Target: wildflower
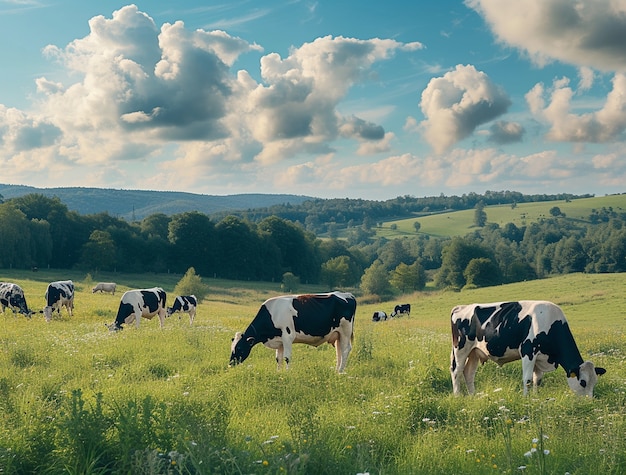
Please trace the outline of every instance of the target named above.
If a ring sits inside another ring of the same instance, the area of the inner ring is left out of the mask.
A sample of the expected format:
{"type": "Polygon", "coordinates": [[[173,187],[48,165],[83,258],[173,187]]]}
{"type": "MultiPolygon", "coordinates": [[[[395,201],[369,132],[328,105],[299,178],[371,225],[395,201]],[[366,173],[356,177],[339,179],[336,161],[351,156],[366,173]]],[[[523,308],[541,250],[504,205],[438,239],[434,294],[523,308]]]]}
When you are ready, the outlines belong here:
{"type": "Polygon", "coordinates": [[[518,470],[523,471],[527,468],[525,465],[521,465],[517,467],[518,470]]]}
{"type": "Polygon", "coordinates": [[[350,445],[348,445],[344,448],[348,449],[352,449],[352,446],[350,445]]]}
{"type": "Polygon", "coordinates": [[[268,466],[269,464],[270,463],[266,460],[263,460],[262,464],[264,465],[262,466],[268,466]]]}
{"type": "Polygon", "coordinates": [[[550,450],[546,449],[545,448],[543,452],[545,455],[549,455],[550,454],[550,450]]]}

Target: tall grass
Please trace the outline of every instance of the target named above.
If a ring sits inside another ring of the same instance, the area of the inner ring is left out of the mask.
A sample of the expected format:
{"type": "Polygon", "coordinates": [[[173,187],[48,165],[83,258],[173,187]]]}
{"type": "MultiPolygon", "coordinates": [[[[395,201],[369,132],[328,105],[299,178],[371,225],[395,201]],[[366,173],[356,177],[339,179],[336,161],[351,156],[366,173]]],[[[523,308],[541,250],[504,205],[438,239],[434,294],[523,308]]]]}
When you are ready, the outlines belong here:
{"type": "MultiPolygon", "coordinates": [[[[405,474],[496,473],[551,474],[626,473],[625,405],[626,401],[624,294],[625,275],[569,275],[553,279],[461,292],[416,293],[402,298],[413,305],[411,317],[373,323],[370,316],[381,304],[358,306],[356,335],[346,375],[334,372],[334,349],[328,345],[316,348],[296,344],[290,371],[277,371],[272,350],[255,346],[248,360],[235,368],[227,368],[231,336],[248,325],[263,299],[281,292],[278,286],[207,280],[213,292],[203,301],[193,326],[185,319],[169,318],[161,331],[157,321],[142,321],[138,330],[131,326],[119,333],[109,333],[103,324],[113,321],[120,295],[92,294],[79,275],[70,275],[79,286],[74,317],[64,314],[47,325],[39,315],[30,320],[7,313],[0,316],[4,328],[0,335],[0,473],[37,473],[174,473],[405,474]],[[563,305],[583,356],[608,369],[597,386],[595,399],[579,399],[568,388],[562,369],[546,375],[543,388],[527,397],[522,397],[521,366],[487,364],[478,370],[476,397],[452,397],[449,370],[449,310],[458,303],[520,298],[547,298],[563,305]]],[[[12,280],[24,287],[30,307],[42,306],[46,282],[56,277],[4,274],[1,280],[12,280]]],[[[177,282],[174,276],[119,277],[127,287],[161,285],[171,291],[177,282]]]]}

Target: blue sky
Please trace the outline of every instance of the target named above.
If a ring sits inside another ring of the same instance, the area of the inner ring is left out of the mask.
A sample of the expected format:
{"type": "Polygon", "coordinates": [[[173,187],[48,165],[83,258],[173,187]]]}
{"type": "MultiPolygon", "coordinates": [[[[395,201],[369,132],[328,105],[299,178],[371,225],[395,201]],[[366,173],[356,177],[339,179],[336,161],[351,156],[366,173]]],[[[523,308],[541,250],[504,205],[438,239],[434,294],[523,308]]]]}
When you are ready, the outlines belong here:
{"type": "Polygon", "coordinates": [[[184,191],[220,195],[240,193],[290,193],[328,198],[343,197],[383,200],[405,195],[422,196],[505,190],[529,193],[593,193],[600,195],[626,191],[626,0],[446,0],[434,2],[273,1],[185,2],[156,1],[0,0],[0,182],[45,187],[67,186],[184,191]]]}

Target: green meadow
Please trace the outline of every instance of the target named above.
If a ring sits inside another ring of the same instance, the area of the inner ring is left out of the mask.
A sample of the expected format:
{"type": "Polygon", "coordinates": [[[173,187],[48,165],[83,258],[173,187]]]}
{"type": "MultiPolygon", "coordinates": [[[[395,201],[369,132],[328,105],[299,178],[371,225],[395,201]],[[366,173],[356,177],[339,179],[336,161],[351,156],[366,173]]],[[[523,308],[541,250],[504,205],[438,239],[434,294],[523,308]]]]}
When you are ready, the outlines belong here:
{"type": "MultiPolygon", "coordinates": [[[[530,282],[456,292],[427,292],[405,295],[399,301],[380,304],[368,303],[355,292],[358,304],[353,348],[345,375],[334,372],[335,350],[328,345],[316,348],[296,344],[290,370],[277,370],[273,351],[258,345],[243,364],[228,369],[231,339],[236,331],[246,329],[264,299],[280,294],[280,284],[203,280],[210,288],[210,295],[201,303],[193,327],[186,316],[169,318],[162,330],[156,318],[111,334],[103,324],[113,322],[123,289],[161,285],[170,295],[181,276],[100,274],[92,278],[80,273],[43,270],[37,273],[2,270],[0,280],[18,283],[25,291],[30,308],[42,309],[44,289],[50,280],[73,279],[77,287],[74,316],[65,313],[46,324],[41,314],[29,319],[4,311],[0,336],[0,474],[48,473],[53,474],[366,474],[626,474],[626,292],[626,274],[573,274],[530,282]],[[542,388],[527,397],[522,396],[521,365],[518,361],[501,367],[489,362],[477,371],[475,396],[453,397],[449,373],[450,309],[457,304],[513,299],[548,299],[563,307],[583,357],[608,370],[596,386],[594,398],[579,398],[569,390],[562,368],[546,375],[542,388]],[[390,312],[395,302],[412,304],[411,316],[374,324],[370,318],[375,309],[390,312]],[[115,295],[90,293],[95,281],[117,281],[119,292],[115,295]]],[[[301,293],[325,289],[302,286],[301,293]]]]}
{"type": "MultiPolygon", "coordinates": [[[[510,205],[487,206],[484,210],[487,215],[487,222],[497,224],[501,227],[508,223],[513,223],[519,227],[542,219],[552,217],[549,210],[557,206],[565,215],[565,219],[587,221],[593,210],[610,209],[619,212],[626,210],[626,194],[579,199],[568,201],[550,201],[527,203],[520,203],[514,208],[510,205]]],[[[380,227],[375,229],[377,235],[392,239],[398,237],[415,235],[414,221],[420,221],[420,233],[439,237],[458,236],[464,236],[474,230],[474,209],[441,213],[387,222],[380,227]]]]}

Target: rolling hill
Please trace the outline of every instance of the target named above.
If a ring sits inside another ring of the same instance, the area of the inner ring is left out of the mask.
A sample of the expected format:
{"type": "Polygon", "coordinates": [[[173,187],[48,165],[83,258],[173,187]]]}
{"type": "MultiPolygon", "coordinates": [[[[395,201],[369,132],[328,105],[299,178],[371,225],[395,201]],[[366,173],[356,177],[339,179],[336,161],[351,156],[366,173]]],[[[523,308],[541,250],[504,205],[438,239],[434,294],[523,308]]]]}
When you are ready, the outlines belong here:
{"type": "Polygon", "coordinates": [[[305,196],[282,194],[240,194],[220,196],[178,192],[69,187],[65,188],[38,188],[29,186],[0,184],[0,194],[5,200],[34,193],[50,197],[57,197],[72,211],[85,215],[106,212],[112,216],[132,221],[139,220],[156,213],[162,213],[169,215],[190,211],[198,211],[208,215],[222,211],[251,209],[289,203],[294,205],[313,198],[305,196]]]}

